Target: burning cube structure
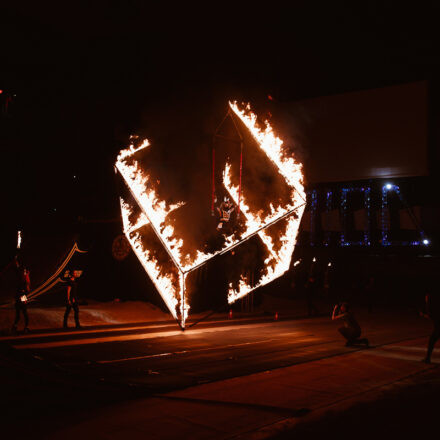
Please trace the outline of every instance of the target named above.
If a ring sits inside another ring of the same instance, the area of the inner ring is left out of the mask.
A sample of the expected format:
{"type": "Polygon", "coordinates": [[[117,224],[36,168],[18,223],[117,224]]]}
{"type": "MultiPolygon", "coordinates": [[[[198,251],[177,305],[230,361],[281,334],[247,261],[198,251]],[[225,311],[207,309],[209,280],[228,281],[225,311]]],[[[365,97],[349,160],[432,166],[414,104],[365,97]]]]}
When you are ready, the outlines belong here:
{"type": "Polygon", "coordinates": [[[236,103],[229,103],[227,118],[231,119],[236,130],[242,133],[241,142],[246,144],[248,153],[245,157],[245,166],[248,158],[255,163],[247,174],[245,167],[242,180],[242,163],[227,156],[221,166],[221,192],[232,199],[236,207],[237,227],[219,232],[213,226],[210,233],[217,236],[214,246],[207,243],[212,241],[199,233],[202,228],[194,228],[198,233],[185,232],[196,220],[194,215],[182,221],[184,211],[192,204],[191,200],[177,200],[161,195],[161,179],[141,159],[152,147],[147,140],[121,151],[117,159],[116,168],[129,190],[128,195],[120,199],[124,232],[133,250],[156,287],[172,315],[183,329],[191,308],[191,293],[188,288],[188,278],[196,271],[218,256],[229,253],[238,255],[234,265],[234,279],[228,283],[227,300],[230,304],[243,297],[258,287],[265,285],[284,274],[289,268],[305,203],[305,196],[302,180],[301,164],[291,155],[285,155],[282,140],[276,136],[268,121],[263,127],[259,126],[256,115],[247,107],[240,109],[236,103]],[[259,246],[263,269],[258,272],[257,279],[250,280],[249,273],[244,268],[240,274],[240,248],[253,240],[259,246]],[[251,156],[251,149],[257,150],[251,156]]]}

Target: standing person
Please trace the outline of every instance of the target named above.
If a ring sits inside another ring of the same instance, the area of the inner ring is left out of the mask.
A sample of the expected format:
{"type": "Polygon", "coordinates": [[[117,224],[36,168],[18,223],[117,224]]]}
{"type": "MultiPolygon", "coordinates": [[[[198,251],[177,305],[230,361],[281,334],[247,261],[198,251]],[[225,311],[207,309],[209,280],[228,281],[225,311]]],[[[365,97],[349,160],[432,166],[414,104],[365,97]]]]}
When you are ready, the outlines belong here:
{"type": "Polygon", "coordinates": [[[348,303],[344,302],[339,305],[335,305],[333,310],[332,319],[333,320],[343,319],[344,326],[338,329],[341,334],[346,340],[346,346],[351,346],[359,344],[365,344],[367,348],[369,346],[369,342],[367,338],[360,339],[361,329],[357,321],[352,313],[349,309],[348,303]]]}
{"type": "Polygon", "coordinates": [[[429,292],[425,297],[425,311],[420,313],[424,317],[431,319],[433,326],[433,330],[429,338],[426,357],[422,361],[426,363],[431,363],[431,357],[435,344],[438,340],[440,336],[440,299],[438,296],[434,296],[429,292]]]}
{"type": "Polygon", "coordinates": [[[77,330],[81,328],[79,320],[79,311],[77,291],[77,287],[76,276],[75,271],[71,271],[67,283],[67,302],[64,317],[63,328],[69,328],[67,323],[70,312],[73,307],[74,313],[74,317],[77,330]]]}
{"type": "Polygon", "coordinates": [[[23,315],[25,325],[24,330],[25,334],[29,332],[28,326],[29,322],[26,303],[27,303],[27,296],[30,291],[30,279],[29,272],[16,258],[15,262],[16,266],[17,276],[17,288],[15,296],[15,308],[16,314],[14,323],[12,327],[12,332],[15,333],[17,332],[17,325],[20,319],[20,311],[23,315]]]}

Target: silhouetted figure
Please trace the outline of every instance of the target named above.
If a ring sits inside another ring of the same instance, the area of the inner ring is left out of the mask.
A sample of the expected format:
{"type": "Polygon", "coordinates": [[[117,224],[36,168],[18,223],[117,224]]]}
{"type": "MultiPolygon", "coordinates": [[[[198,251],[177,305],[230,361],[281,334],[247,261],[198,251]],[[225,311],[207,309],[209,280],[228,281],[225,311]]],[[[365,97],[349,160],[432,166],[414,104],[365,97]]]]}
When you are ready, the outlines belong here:
{"type": "Polygon", "coordinates": [[[317,282],[315,277],[311,276],[310,275],[305,286],[306,304],[307,302],[308,316],[310,317],[314,315],[318,315],[318,310],[315,304],[316,297],[317,293],[317,282]]]}
{"type": "Polygon", "coordinates": [[[369,346],[369,342],[367,338],[360,339],[361,329],[357,321],[351,311],[349,311],[349,307],[348,303],[344,302],[339,305],[335,305],[333,311],[332,320],[342,319],[345,325],[337,330],[341,333],[341,334],[346,340],[346,346],[351,346],[356,345],[363,344],[368,347],[369,346]]]}
{"type": "Polygon", "coordinates": [[[81,328],[79,320],[79,311],[77,291],[77,287],[76,276],[74,271],[72,271],[69,276],[67,283],[67,301],[66,308],[64,316],[64,320],[63,327],[68,329],[68,317],[72,308],[73,308],[74,312],[74,316],[76,328],[81,328]]]}
{"type": "Polygon", "coordinates": [[[23,314],[24,322],[25,325],[24,330],[25,333],[30,332],[28,327],[29,321],[26,304],[27,302],[27,296],[30,291],[30,279],[29,272],[16,258],[15,263],[16,263],[17,279],[17,287],[15,295],[15,307],[16,313],[14,323],[12,327],[12,332],[15,333],[17,332],[17,326],[19,322],[20,318],[20,313],[23,314]]]}
{"type": "Polygon", "coordinates": [[[425,308],[424,312],[421,312],[421,315],[432,320],[433,326],[433,330],[429,338],[426,357],[423,360],[424,362],[429,363],[431,362],[431,357],[435,344],[438,340],[440,336],[440,298],[429,293],[425,297],[425,308]]]}

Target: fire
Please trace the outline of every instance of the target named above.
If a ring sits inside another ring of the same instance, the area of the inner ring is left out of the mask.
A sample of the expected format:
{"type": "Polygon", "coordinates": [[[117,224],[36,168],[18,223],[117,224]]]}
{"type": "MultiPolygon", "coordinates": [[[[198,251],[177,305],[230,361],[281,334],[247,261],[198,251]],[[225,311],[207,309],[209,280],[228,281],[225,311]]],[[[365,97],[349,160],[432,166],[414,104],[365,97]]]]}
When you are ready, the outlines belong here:
{"type": "Polygon", "coordinates": [[[145,139],[140,146],[136,147],[132,144],[126,149],[125,150],[121,150],[117,158],[117,163],[118,163],[129,157],[133,156],[133,154],[149,146],[150,145],[148,139],[145,139]]]}
{"type": "MultiPolygon", "coordinates": [[[[275,135],[271,126],[267,121],[264,131],[257,126],[257,116],[250,111],[249,104],[245,110],[240,110],[235,102],[229,102],[230,107],[250,131],[260,147],[271,161],[276,165],[280,173],[292,189],[292,202],[288,206],[274,210],[273,206],[270,214],[263,219],[251,213],[243,198],[241,210],[247,220],[248,230],[258,230],[264,225],[268,225],[292,211],[296,210],[297,216],[290,215],[287,219],[287,226],[281,240],[283,244],[278,251],[275,251],[272,239],[263,231],[257,232],[272,256],[264,262],[267,264],[267,272],[253,288],[249,285],[243,277],[240,281],[238,290],[230,289],[228,295],[228,302],[232,303],[257,288],[270,282],[284,274],[289,268],[303,212],[305,208],[305,203],[299,206],[300,199],[305,200],[305,194],[303,184],[302,165],[296,162],[293,157],[286,157],[282,147],[283,141],[275,135]]],[[[225,171],[224,185],[235,202],[238,203],[238,188],[231,184],[230,166],[227,165],[225,171]]]]}
{"type": "Polygon", "coordinates": [[[222,248],[213,253],[208,253],[197,250],[195,258],[191,258],[183,252],[183,238],[175,238],[175,230],[167,221],[169,214],[185,205],[184,201],[169,205],[159,197],[150,184],[151,177],[144,171],[135,157],[136,153],[150,146],[149,140],[145,140],[137,147],[131,145],[126,149],[121,151],[114,166],[121,175],[142,212],[134,223],[129,222],[132,209],[128,203],[121,199],[121,212],[124,232],[133,250],[156,287],[173,316],[184,329],[190,308],[185,293],[186,278],[189,272],[199,267],[215,256],[228,251],[257,233],[269,252],[269,256],[265,260],[267,271],[254,287],[250,286],[242,275],[237,292],[231,288],[228,293],[228,302],[232,303],[256,288],[270,282],[285,273],[289,268],[303,211],[305,206],[305,196],[302,181],[302,165],[284,154],[283,141],[275,135],[270,124],[266,122],[264,129],[258,128],[256,115],[250,112],[249,106],[244,110],[240,110],[236,103],[229,103],[231,110],[244,124],[256,140],[260,148],[275,165],[291,189],[291,201],[284,206],[276,208],[271,204],[269,214],[263,217],[261,213],[253,213],[246,203],[246,194],[239,195],[239,187],[232,185],[231,164],[226,164],[223,184],[235,203],[240,206],[240,214],[245,218],[245,230],[238,239],[231,235],[226,237],[222,248]],[[139,229],[147,225],[152,228],[178,270],[178,284],[170,274],[164,275],[158,262],[143,243],[139,229]],[[281,244],[274,246],[273,239],[264,229],[282,220],[286,223],[282,237],[277,237],[281,244]]]}
{"type": "Polygon", "coordinates": [[[260,147],[266,154],[276,165],[280,173],[286,180],[289,185],[297,190],[299,196],[305,201],[305,194],[303,184],[302,164],[298,162],[292,157],[286,157],[282,147],[283,141],[275,135],[270,125],[266,120],[266,124],[264,131],[258,127],[256,115],[250,111],[250,107],[248,104],[245,110],[240,110],[235,102],[229,104],[234,113],[236,114],[249,130],[258,143],[260,147]]]}
{"type": "MultiPolygon", "coordinates": [[[[124,233],[134,252],[158,290],[171,313],[176,320],[178,320],[177,308],[179,303],[178,296],[172,283],[170,278],[165,277],[160,274],[160,268],[154,258],[152,258],[148,250],[143,245],[139,232],[135,231],[138,229],[138,225],[132,225],[129,220],[131,210],[128,204],[121,197],[120,202],[124,233]]],[[[140,226],[148,225],[148,220],[147,222],[140,226]]]]}
{"type": "Polygon", "coordinates": [[[195,259],[191,261],[181,251],[183,240],[177,240],[172,238],[174,234],[174,228],[169,225],[163,227],[169,214],[184,205],[183,201],[168,207],[164,200],[160,200],[153,189],[146,190],[149,180],[149,176],[142,171],[138,162],[127,163],[125,159],[131,157],[135,153],[149,146],[149,142],[146,139],[140,148],[135,148],[132,146],[128,149],[121,152],[118,157],[116,167],[126,182],[130,189],[132,194],[145,213],[145,217],[151,224],[155,232],[163,243],[174,262],[179,268],[184,273],[191,271],[233,244],[232,235],[226,238],[226,243],[223,249],[211,254],[198,251],[195,259]]]}

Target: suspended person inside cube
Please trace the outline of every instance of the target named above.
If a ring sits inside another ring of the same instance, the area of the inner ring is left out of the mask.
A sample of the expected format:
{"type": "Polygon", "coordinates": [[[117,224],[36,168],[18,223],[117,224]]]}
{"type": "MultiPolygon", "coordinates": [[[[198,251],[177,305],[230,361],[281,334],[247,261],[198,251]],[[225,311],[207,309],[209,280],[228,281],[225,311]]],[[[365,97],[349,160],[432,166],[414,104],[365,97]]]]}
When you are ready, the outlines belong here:
{"type": "Polygon", "coordinates": [[[229,222],[232,213],[235,209],[230,200],[228,197],[225,197],[223,201],[217,209],[218,212],[220,217],[219,219],[219,223],[217,226],[217,230],[218,230],[222,229],[225,224],[229,222]]]}

